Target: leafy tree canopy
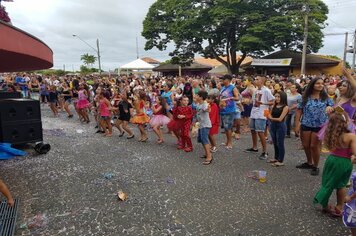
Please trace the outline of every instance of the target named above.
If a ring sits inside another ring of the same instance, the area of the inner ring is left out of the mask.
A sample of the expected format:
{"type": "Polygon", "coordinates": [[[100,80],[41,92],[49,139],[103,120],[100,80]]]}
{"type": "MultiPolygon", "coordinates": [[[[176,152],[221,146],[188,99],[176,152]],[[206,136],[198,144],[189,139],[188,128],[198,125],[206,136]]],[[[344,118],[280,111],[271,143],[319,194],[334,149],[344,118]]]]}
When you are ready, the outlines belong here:
{"type": "Polygon", "coordinates": [[[142,36],[146,38],[145,50],[149,50],[155,47],[161,50],[165,50],[170,42],[175,44],[175,50],[170,53],[173,63],[187,64],[191,63],[196,53],[208,58],[214,58],[225,64],[231,73],[237,73],[240,65],[247,55],[260,56],[277,49],[301,50],[302,46],[305,10],[303,13],[303,7],[307,6],[309,17],[309,23],[308,52],[317,52],[322,46],[323,35],[322,30],[326,25],[328,7],[320,0],[270,0],[266,1],[256,0],[158,0],[151,6],[143,24],[142,36]],[[240,60],[236,60],[237,52],[241,52],[242,56],[240,60]],[[222,57],[226,55],[227,59],[223,61],[222,57]]]}
{"type": "Polygon", "coordinates": [[[88,54],[85,54],[81,55],[81,59],[86,66],[89,67],[87,66],[93,67],[93,65],[96,61],[97,58],[93,55],[91,55],[87,53],[88,54]]]}

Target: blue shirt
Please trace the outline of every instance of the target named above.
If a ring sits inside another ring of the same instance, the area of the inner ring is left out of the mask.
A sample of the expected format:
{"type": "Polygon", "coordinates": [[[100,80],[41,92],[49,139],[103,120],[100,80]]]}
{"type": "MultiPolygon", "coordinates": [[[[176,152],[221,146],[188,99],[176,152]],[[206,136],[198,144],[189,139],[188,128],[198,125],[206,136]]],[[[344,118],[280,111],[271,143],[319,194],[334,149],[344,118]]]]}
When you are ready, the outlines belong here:
{"type": "Polygon", "coordinates": [[[15,80],[16,83],[20,85],[21,90],[27,90],[26,79],[23,77],[16,77],[15,80]],[[20,84],[21,82],[21,86],[20,84]]]}
{"type": "Polygon", "coordinates": [[[166,99],[166,101],[170,107],[172,105],[172,101],[171,98],[172,92],[170,91],[166,92],[162,92],[161,96],[166,99]]]}
{"type": "Polygon", "coordinates": [[[226,101],[226,107],[225,107],[222,109],[220,109],[220,114],[224,115],[225,114],[229,114],[236,113],[236,102],[232,99],[234,96],[233,89],[234,91],[235,86],[231,85],[227,86],[229,87],[222,87],[220,94],[220,99],[222,99],[231,98],[231,99],[226,101]]]}
{"type": "Polygon", "coordinates": [[[301,98],[298,102],[297,109],[303,109],[303,114],[301,122],[301,126],[302,125],[313,128],[318,128],[322,126],[328,119],[328,117],[326,111],[326,107],[334,105],[333,101],[329,98],[325,100],[308,98],[307,102],[303,107],[302,100],[301,98]]]}

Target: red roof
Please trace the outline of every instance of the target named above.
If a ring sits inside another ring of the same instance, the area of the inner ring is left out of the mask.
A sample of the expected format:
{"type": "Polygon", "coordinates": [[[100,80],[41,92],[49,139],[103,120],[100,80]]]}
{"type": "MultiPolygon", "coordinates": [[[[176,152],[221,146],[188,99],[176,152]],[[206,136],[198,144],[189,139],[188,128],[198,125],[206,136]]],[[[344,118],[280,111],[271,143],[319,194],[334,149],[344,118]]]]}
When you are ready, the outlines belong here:
{"type": "Polygon", "coordinates": [[[0,72],[6,72],[27,71],[52,68],[53,64],[53,53],[51,49],[43,42],[37,38],[26,32],[0,20],[0,62],[0,72]]]}
{"type": "Polygon", "coordinates": [[[146,62],[146,63],[153,64],[160,64],[160,61],[154,59],[149,57],[145,57],[140,59],[146,62]]]}

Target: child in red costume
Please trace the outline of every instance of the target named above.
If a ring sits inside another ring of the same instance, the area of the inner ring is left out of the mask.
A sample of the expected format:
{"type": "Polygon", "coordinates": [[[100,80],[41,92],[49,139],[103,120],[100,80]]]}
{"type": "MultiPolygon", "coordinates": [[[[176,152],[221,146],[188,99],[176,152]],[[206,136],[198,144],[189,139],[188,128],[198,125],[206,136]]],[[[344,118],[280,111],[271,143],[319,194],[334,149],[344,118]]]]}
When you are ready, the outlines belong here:
{"type": "Polygon", "coordinates": [[[167,126],[169,130],[174,132],[178,139],[178,149],[184,149],[184,151],[189,152],[193,151],[192,142],[191,143],[190,132],[191,120],[193,116],[193,111],[191,106],[188,106],[189,102],[189,98],[185,97],[182,97],[180,106],[176,106],[173,110],[173,120],[169,122],[167,126]]]}
{"type": "Polygon", "coordinates": [[[209,135],[209,139],[211,146],[211,152],[214,153],[217,151],[217,147],[215,135],[216,136],[219,132],[220,119],[219,112],[219,108],[217,104],[216,96],[214,95],[209,95],[207,100],[210,106],[210,110],[209,115],[211,121],[212,127],[210,130],[209,135]]]}

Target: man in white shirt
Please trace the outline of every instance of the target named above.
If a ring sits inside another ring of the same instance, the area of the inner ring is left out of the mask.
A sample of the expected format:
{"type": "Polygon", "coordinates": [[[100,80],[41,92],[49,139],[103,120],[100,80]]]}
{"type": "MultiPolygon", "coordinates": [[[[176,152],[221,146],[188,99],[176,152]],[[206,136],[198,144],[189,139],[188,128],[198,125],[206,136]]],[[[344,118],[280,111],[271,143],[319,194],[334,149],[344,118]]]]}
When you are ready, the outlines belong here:
{"type": "Polygon", "coordinates": [[[269,157],[268,156],[266,142],[265,131],[266,127],[267,119],[264,114],[264,111],[269,109],[269,106],[273,105],[275,99],[271,92],[268,88],[264,86],[266,79],[264,76],[257,76],[255,79],[255,85],[257,88],[254,93],[252,98],[253,102],[253,107],[251,112],[250,121],[250,126],[252,137],[253,144],[252,148],[246,149],[247,152],[258,152],[257,145],[257,134],[261,142],[263,148],[262,153],[258,159],[265,160],[269,157]]]}

